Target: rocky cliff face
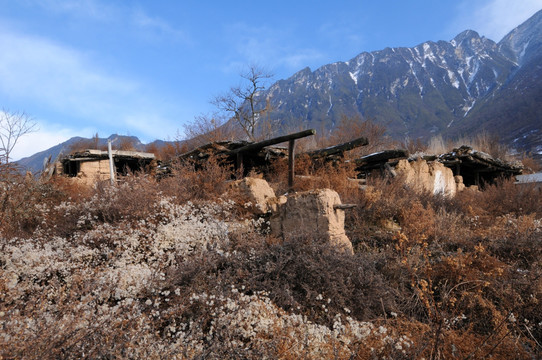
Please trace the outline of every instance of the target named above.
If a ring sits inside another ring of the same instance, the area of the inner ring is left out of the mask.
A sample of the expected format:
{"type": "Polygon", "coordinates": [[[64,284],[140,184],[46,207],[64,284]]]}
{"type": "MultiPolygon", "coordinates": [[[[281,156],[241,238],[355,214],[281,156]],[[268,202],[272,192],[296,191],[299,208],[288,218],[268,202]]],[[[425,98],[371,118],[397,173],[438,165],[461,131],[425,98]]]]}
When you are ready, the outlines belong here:
{"type": "MultiPolygon", "coordinates": [[[[540,107],[537,102],[542,87],[539,74],[542,55],[542,10],[497,43],[470,30],[464,31],[450,41],[426,42],[412,48],[389,48],[369,53],[365,52],[346,62],[339,62],[323,66],[315,71],[305,68],[288,79],[277,82],[260,95],[267,99],[275,109],[270,117],[277,129],[308,127],[331,130],[340,120],[341,116],[359,115],[386,124],[391,135],[397,138],[427,138],[435,134],[455,136],[468,132],[490,129],[513,143],[517,137],[538,128],[540,107]],[[497,107],[500,114],[507,114],[506,119],[494,120],[497,107]]],[[[534,136],[530,144],[518,140],[514,143],[519,147],[542,148],[542,138],[534,136]]]]}
{"type": "Polygon", "coordinates": [[[499,133],[501,138],[519,150],[531,152],[542,159],[542,106],[542,49],[542,10],[538,13],[512,31],[498,43],[499,52],[512,61],[514,65],[507,81],[483,98],[467,117],[465,123],[452,130],[451,135],[474,132],[482,130],[499,133]]]}

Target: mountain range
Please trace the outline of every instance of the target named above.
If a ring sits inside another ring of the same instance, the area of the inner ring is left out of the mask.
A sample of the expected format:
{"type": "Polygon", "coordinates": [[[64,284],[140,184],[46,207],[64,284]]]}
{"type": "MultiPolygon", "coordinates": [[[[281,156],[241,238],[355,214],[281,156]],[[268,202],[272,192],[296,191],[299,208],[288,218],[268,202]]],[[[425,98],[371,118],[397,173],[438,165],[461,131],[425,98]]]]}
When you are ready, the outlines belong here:
{"type": "Polygon", "coordinates": [[[343,116],[360,115],[386,125],[389,134],[396,139],[427,140],[434,135],[455,138],[484,131],[495,135],[519,151],[526,151],[542,156],[542,11],[539,11],[497,43],[471,30],[464,31],[450,41],[426,42],[413,47],[389,48],[379,51],[361,53],[349,61],[332,63],[313,71],[306,67],[287,79],[278,81],[259,95],[268,101],[274,110],[269,116],[276,128],[311,128],[332,130],[343,116]]]}
{"type": "MultiPolygon", "coordinates": [[[[272,109],[268,116],[276,133],[307,128],[330,131],[338,124],[343,116],[360,116],[385,125],[390,136],[399,140],[427,140],[436,135],[454,138],[485,132],[495,135],[519,152],[527,152],[542,159],[542,9],[497,42],[486,38],[471,30],[464,31],[450,41],[425,42],[414,47],[387,48],[379,51],[361,53],[349,61],[325,65],[314,71],[308,68],[302,69],[288,79],[280,80],[258,94],[257,101],[270,104],[272,109]]],[[[40,169],[44,157],[51,155],[54,159],[60,150],[81,139],[73,138],[64,143],[19,161],[19,164],[35,170],[40,169]]]]}

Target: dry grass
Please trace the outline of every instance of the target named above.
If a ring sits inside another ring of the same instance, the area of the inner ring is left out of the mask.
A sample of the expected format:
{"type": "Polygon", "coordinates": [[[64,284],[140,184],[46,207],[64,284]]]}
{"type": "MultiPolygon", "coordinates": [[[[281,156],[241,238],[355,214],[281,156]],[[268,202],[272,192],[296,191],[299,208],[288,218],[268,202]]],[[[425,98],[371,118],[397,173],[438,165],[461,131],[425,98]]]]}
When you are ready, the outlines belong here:
{"type": "MultiPolygon", "coordinates": [[[[132,176],[116,188],[104,183],[86,191],[63,179],[43,183],[2,168],[0,206],[0,358],[267,358],[290,359],[348,358],[439,359],[458,358],[537,359],[542,352],[542,314],[539,309],[542,298],[542,208],[539,190],[501,181],[482,192],[464,192],[452,199],[408,191],[401,182],[371,177],[364,191],[347,180],[352,174],[348,165],[313,163],[307,159],[298,160],[300,174],[308,176],[295,184],[298,191],[314,187],[330,187],[339,192],[343,201],[359,205],[347,212],[346,229],[356,251],[352,256],[338,251],[321,240],[292,235],[285,243],[261,232],[235,211],[235,205],[221,199],[231,173],[212,158],[199,169],[190,164],[176,165],[173,176],[158,182],[143,176],[132,176]]],[[[286,190],[286,164],[278,162],[271,180],[277,192],[286,190]]]]}
{"type": "Polygon", "coordinates": [[[314,141],[317,148],[322,148],[348,142],[358,138],[363,137],[368,140],[368,145],[350,151],[348,155],[352,157],[358,157],[378,151],[392,148],[397,145],[395,141],[385,135],[386,130],[385,126],[377,123],[372,119],[363,118],[358,115],[349,117],[343,115],[332,133],[319,132],[316,136],[314,141]]]}
{"type": "Polygon", "coordinates": [[[494,158],[506,161],[511,161],[515,160],[511,150],[507,145],[503,144],[499,138],[487,132],[483,132],[474,136],[455,139],[452,140],[448,139],[445,140],[441,135],[431,138],[427,147],[419,150],[436,155],[449,152],[464,145],[469,146],[478,151],[485,152],[494,158]]]}

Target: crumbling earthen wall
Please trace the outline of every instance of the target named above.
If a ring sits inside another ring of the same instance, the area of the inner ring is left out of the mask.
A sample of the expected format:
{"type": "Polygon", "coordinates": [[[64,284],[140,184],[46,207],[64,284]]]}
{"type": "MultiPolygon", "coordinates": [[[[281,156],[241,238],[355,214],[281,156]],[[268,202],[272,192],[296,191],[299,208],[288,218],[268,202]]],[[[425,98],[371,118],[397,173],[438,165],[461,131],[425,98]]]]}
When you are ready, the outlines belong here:
{"type": "Polygon", "coordinates": [[[82,161],[80,164],[80,170],[77,176],[83,182],[88,185],[92,185],[98,181],[109,180],[110,178],[110,169],[109,160],[96,160],[94,161],[82,161]]]}
{"type": "Polygon", "coordinates": [[[437,162],[428,163],[427,161],[421,159],[411,162],[405,159],[399,161],[395,169],[398,175],[402,176],[406,184],[418,191],[427,191],[436,195],[440,194],[446,196],[452,197],[458,192],[458,183],[462,184],[462,179],[455,179],[452,170],[437,162]]]}
{"type": "Polygon", "coordinates": [[[238,192],[240,196],[247,200],[248,205],[255,214],[264,214],[271,210],[271,200],[275,198],[275,192],[264,179],[249,177],[247,177],[240,180],[232,182],[230,185],[231,190],[238,192]]]}
{"type": "Polygon", "coordinates": [[[352,253],[352,245],[345,233],[344,226],[345,215],[344,210],[334,207],[341,204],[340,196],[334,191],[329,189],[314,190],[276,197],[274,191],[264,179],[248,177],[231,183],[230,187],[234,195],[241,196],[251,210],[258,215],[271,214],[270,221],[271,234],[281,238],[300,235],[315,238],[325,238],[333,244],[340,246],[352,253]]]}
{"type": "Polygon", "coordinates": [[[335,208],[335,205],[340,205],[341,201],[339,196],[335,191],[328,189],[315,190],[297,193],[287,197],[287,201],[279,206],[277,211],[273,213],[270,221],[272,234],[283,237],[289,235],[301,235],[315,238],[319,238],[323,237],[329,240],[332,244],[337,245],[343,248],[347,251],[352,252],[352,245],[345,233],[344,226],[345,215],[344,210],[335,208]]]}

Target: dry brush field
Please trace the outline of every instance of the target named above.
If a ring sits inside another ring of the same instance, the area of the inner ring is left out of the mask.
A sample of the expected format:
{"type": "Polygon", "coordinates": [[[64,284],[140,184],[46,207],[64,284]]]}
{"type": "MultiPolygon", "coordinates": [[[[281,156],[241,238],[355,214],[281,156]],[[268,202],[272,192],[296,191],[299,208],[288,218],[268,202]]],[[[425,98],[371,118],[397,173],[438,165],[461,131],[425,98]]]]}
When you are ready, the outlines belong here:
{"type": "MultiPolygon", "coordinates": [[[[318,239],[292,233],[280,240],[268,234],[265,217],[260,219],[247,210],[242,199],[227,194],[225,183],[229,173],[211,161],[198,171],[181,166],[174,176],[158,182],[145,176],[132,176],[116,187],[101,183],[91,189],[81,188],[61,177],[44,183],[4,170],[2,174],[0,204],[0,359],[194,359],[246,358],[251,359],[482,359],[536,359],[542,357],[542,199],[539,190],[503,181],[480,192],[464,191],[452,199],[412,192],[399,181],[371,178],[365,191],[347,184],[347,168],[329,167],[296,184],[298,190],[325,187],[338,191],[343,202],[358,205],[347,212],[346,231],[354,247],[354,254],[346,253],[318,239]]],[[[278,164],[269,182],[279,194],[286,189],[286,164],[278,164]]]]}

